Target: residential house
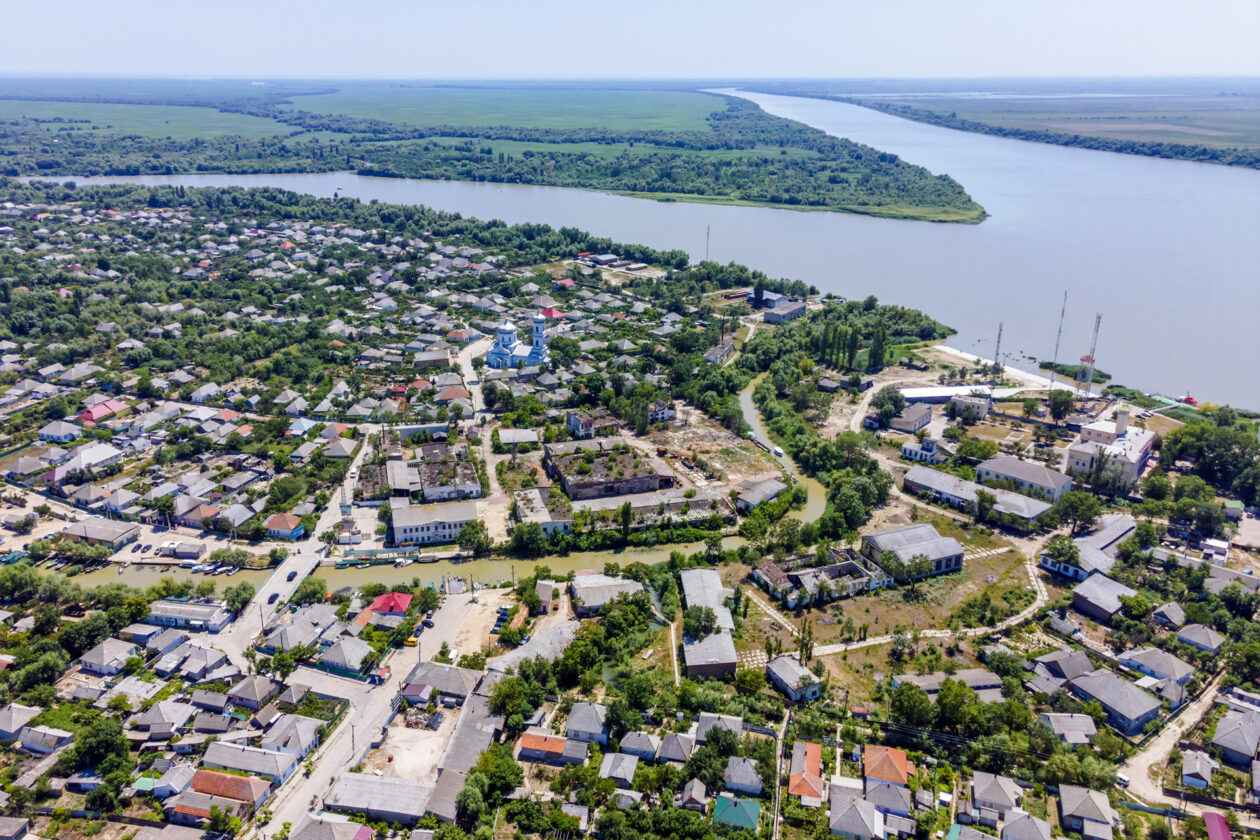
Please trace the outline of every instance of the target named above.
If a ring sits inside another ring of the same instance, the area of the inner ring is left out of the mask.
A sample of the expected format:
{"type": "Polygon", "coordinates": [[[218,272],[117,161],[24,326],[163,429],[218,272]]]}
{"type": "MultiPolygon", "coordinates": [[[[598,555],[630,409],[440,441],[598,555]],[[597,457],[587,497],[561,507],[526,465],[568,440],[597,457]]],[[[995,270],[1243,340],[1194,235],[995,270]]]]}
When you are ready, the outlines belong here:
{"type": "Polygon", "coordinates": [[[977,808],[990,810],[996,813],[1002,820],[1006,820],[1011,812],[1022,807],[1023,800],[1022,789],[1014,780],[1008,777],[977,771],[973,776],[971,787],[971,800],[977,808]]]}
{"type": "Polygon", "coordinates": [[[803,666],[798,658],[792,654],[784,653],[776,656],[767,663],[765,670],[770,682],[794,702],[805,702],[819,698],[821,690],[821,683],[808,669],[803,666]]]}
{"type": "Polygon", "coordinates": [[[1083,714],[1052,713],[1042,713],[1039,718],[1048,725],[1060,739],[1070,746],[1087,745],[1098,730],[1091,716],[1083,714]]]}
{"type": "Polygon", "coordinates": [[[649,761],[654,761],[660,746],[660,738],[652,734],[636,731],[629,732],[621,739],[620,746],[621,752],[649,761]]]}
{"type": "Polygon", "coordinates": [[[866,744],[863,753],[863,767],[864,777],[868,780],[884,781],[903,786],[908,786],[910,769],[906,753],[900,749],[878,745],[866,744]]]}
{"type": "Polygon", "coordinates": [[[1220,653],[1227,640],[1225,636],[1212,629],[1200,624],[1190,624],[1182,628],[1177,635],[1178,641],[1215,655],[1220,653]]]}
{"type": "Polygon", "coordinates": [[[472,695],[481,678],[480,672],[431,661],[424,661],[415,666],[404,681],[403,696],[410,700],[433,697],[442,699],[443,703],[450,706],[461,705],[472,695]]]}
{"type": "Polygon", "coordinates": [[[708,733],[715,729],[726,729],[734,733],[737,739],[742,736],[744,727],[743,718],[735,716],[701,712],[697,719],[695,735],[696,742],[702,745],[707,741],[708,733]]]}
{"type": "Polygon", "coordinates": [[[616,784],[618,788],[629,789],[633,787],[634,776],[639,759],[637,756],[620,753],[608,753],[603,756],[599,772],[599,777],[605,779],[612,779],[616,784]]]}
{"type": "Polygon", "coordinates": [[[1117,657],[1120,664],[1161,680],[1169,679],[1183,686],[1195,673],[1194,667],[1173,655],[1158,648],[1148,646],[1129,650],[1122,653],[1117,657]]]}
{"type": "Polygon", "coordinates": [[[803,806],[815,808],[820,807],[827,791],[827,786],[822,775],[821,756],[821,745],[797,739],[794,743],[789,771],[788,794],[799,797],[803,806]]]}
{"type": "Polygon", "coordinates": [[[1113,840],[1113,828],[1119,825],[1119,815],[1111,805],[1106,794],[1073,785],[1062,784],[1059,789],[1060,824],[1065,831],[1080,833],[1085,840],[1113,840]]]}
{"type": "Polygon", "coordinates": [[[754,800],[735,797],[727,793],[723,793],[716,797],[713,821],[718,824],[746,830],[755,834],[758,830],[760,811],[760,803],[754,800]]]}
{"type": "Polygon", "coordinates": [[[42,707],[32,706],[27,706],[16,703],[11,703],[0,710],[0,740],[12,740],[33,719],[43,712],[42,707]]]}
{"type": "Polygon", "coordinates": [[[269,782],[253,776],[241,776],[204,769],[197,769],[193,775],[189,787],[193,791],[213,796],[235,800],[243,803],[252,811],[257,810],[267,799],[271,792],[271,786],[269,782]]]}
{"type": "Polygon", "coordinates": [[[138,655],[138,649],[134,644],[116,639],[107,638],[85,653],[79,658],[78,663],[83,670],[101,676],[110,676],[120,673],[124,668],[127,660],[138,655]]]}
{"type": "Polygon", "coordinates": [[[304,532],[300,517],[289,513],[278,513],[268,519],[265,525],[267,536],[274,539],[296,540],[301,538],[304,532]]]}
{"type": "Polygon", "coordinates": [[[1070,681],[1069,686],[1074,694],[1088,702],[1092,700],[1100,703],[1112,726],[1126,735],[1136,734],[1150,721],[1157,717],[1161,705],[1159,701],[1131,682],[1110,671],[1100,669],[1070,681]]]}
{"type": "Polygon", "coordinates": [[[206,767],[259,776],[270,780],[278,787],[291,776],[298,764],[298,756],[291,753],[269,750],[221,741],[215,741],[208,744],[202,763],[206,767]]]}
{"type": "Polygon", "coordinates": [[[603,745],[607,743],[607,707],[599,704],[584,702],[574,704],[569,714],[566,726],[566,737],[579,741],[603,745]]]}
{"type": "Polygon", "coordinates": [[[1073,589],[1072,608],[1081,614],[1108,625],[1111,620],[1122,608],[1121,598],[1128,598],[1137,595],[1136,591],[1102,574],[1093,574],[1073,589]]]}
{"type": "Polygon", "coordinates": [[[1201,789],[1205,789],[1210,786],[1214,771],[1219,768],[1219,764],[1213,760],[1208,753],[1197,750],[1188,750],[1183,753],[1181,779],[1183,787],[1201,789]]]}
{"type": "Polygon", "coordinates": [[[742,793],[754,796],[760,796],[764,787],[755,761],[743,757],[729,756],[724,776],[724,785],[726,789],[736,793],[742,793]]]}
{"type": "Polygon", "coordinates": [[[707,809],[709,798],[704,784],[698,779],[692,779],[684,785],[681,792],[675,799],[675,807],[695,811],[703,814],[707,809]]]}
{"type": "Polygon", "coordinates": [[[869,534],[863,535],[860,550],[861,554],[873,563],[882,564],[886,553],[891,552],[902,564],[909,564],[912,559],[925,556],[930,564],[930,570],[920,577],[959,571],[963,567],[964,553],[961,545],[953,537],[942,537],[931,524],[921,523],[869,534]]]}
{"type": "Polygon", "coordinates": [[[1230,710],[1217,723],[1212,743],[1215,747],[1219,748],[1224,759],[1230,764],[1249,768],[1260,750],[1260,712],[1249,710],[1230,710]]]}
{"type": "Polygon", "coordinates": [[[518,751],[516,757],[518,761],[537,762],[558,765],[579,765],[585,762],[588,750],[587,744],[560,736],[538,727],[531,727],[518,738],[518,751]]]}
{"type": "Polygon", "coordinates": [[[849,840],[884,840],[885,836],[884,815],[872,804],[863,799],[844,792],[840,787],[833,786],[830,791],[828,820],[830,833],[849,840]]]}
{"type": "Polygon", "coordinates": [[[1012,811],[1003,826],[1000,834],[1001,840],[1051,840],[1052,834],[1051,826],[1046,821],[1022,811],[1012,811]]]}
{"type": "Polygon", "coordinates": [[[284,685],[278,681],[259,675],[254,675],[243,679],[231,688],[228,692],[228,696],[234,704],[255,710],[260,710],[272,696],[279,692],[284,685]]]}

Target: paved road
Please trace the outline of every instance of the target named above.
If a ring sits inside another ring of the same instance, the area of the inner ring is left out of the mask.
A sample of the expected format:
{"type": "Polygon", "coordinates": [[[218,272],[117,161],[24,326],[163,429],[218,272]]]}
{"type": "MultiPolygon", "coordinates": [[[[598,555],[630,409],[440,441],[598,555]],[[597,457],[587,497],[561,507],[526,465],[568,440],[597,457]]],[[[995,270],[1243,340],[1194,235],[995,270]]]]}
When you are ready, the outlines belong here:
{"type": "Polygon", "coordinates": [[[383,664],[390,669],[389,678],[383,684],[372,686],[351,680],[333,677],[303,667],[289,681],[308,684],[321,690],[333,690],[342,686],[351,706],[329,739],[316,751],[313,770],[309,777],[299,774],[289,781],[268,804],[273,814],[271,823],[259,830],[261,836],[273,836],[287,821],[295,826],[302,816],[313,809],[334,781],[358,761],[370,742],[379,740],[392,714],[393,703],[411,669],[420,661],[433,659],[444,641],[452,646],[459,627],[471,604],[472,592],[447,597],[433,618],[435,627],[424,631],[416,648],[400,648],[386,657],[383,664]]]}

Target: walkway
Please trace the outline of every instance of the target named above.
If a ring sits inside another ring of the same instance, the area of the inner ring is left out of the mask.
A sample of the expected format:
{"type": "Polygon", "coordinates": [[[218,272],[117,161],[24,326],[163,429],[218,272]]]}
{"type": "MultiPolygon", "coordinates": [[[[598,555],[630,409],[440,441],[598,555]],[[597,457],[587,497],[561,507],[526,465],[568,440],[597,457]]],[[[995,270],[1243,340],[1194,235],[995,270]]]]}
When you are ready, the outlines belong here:
{"type": "MultiPolygon", "coordinates": [[[[957,631],[949,629],[929,629],[919,631],[920,639],[938,639],[953,638],[956,633],[965,638],[975,637],[1004,630],[1019,624],[1030,618],[1050,600],[1044,583],[1039,574],[1034,560],[1028,557],[1025,561],[1025,567],[1032,586],[1036,592],[1036,598],[1031,605],[1018,613],[994,625],[961,629],[957,631]]],[[[814,656],[830,655],[868,647],[889,644],[894,640],[892,633],[857,641],[821,646],[814,649],[814,656]]]]}
{"type": "Polygon", "coordinates": [[[777,622],[787,629],[794,636],[799,636],[799,631],[791,621],[773,607],[762,597],[760,593],[750,588],[745,590],[745,593],[759,609],[764,614],[773,621],[777,622]]]}

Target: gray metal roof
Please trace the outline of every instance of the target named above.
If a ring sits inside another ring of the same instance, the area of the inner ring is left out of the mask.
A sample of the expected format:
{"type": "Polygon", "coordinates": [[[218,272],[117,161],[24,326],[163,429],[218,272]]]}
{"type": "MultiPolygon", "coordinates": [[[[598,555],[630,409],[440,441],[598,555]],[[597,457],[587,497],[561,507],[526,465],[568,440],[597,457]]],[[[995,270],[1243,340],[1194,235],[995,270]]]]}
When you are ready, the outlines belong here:
{"type": "Polygon", "coordinates": [[[363,773],[342,773],[324,799],[326,807],[377,815],[398,815],[418,820],[424,815],[434,790],[434,784],[407,779],[377,776],[363,773]]]}

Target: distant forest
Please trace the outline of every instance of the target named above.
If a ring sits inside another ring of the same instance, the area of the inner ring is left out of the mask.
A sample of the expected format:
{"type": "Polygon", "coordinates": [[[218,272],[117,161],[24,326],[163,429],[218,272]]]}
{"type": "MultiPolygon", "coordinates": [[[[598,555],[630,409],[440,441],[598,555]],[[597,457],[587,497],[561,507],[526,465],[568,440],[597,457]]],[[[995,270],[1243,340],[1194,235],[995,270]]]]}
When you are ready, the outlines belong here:
{"type": "Polygon", "coordinates": [[[761,204],[923,220],[979,223],[987,215],[958,182],[880,151],[768,113],[747,100],[731,97],[709,117],[710,131],[608,130],[597,128],[530,128],[514,126],[416,126],[280,107],[289,101],[282,97],[162,98],[129,103],[125,97],[91,97],[80,100],[60,96],[55,101],[196,106],[266,118],[294,127],[288,136],[256,138],[211,136],[181,139],[87,130],[78,123],[16,118],[0,120],[0,174],[68,176],[204,173],[281,173],[350,170],[366,175],[530,184],[598,189],[658,197],[761,204]],[[494,148],[501,141],[546,145],[544,149],[494,148]],[[592,151],[589,143],[610,147],[592,151]]]}

